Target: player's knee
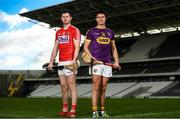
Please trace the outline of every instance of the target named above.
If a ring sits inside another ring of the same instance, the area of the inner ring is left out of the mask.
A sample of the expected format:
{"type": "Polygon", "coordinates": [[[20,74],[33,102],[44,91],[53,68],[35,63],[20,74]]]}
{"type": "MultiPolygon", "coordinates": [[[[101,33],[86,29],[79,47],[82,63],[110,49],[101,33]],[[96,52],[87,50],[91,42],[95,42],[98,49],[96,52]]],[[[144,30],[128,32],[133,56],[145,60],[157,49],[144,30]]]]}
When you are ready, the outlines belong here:
{"type": "Polygon", "coordinates": [[[105,86],[102,88],[102,92],[105,92],[106,91],[106,87],[105,86]]]}
{"type": "Polygon", "coordinates": [[[93,91],[97,91],[96,92],[100,90],[98,86],[94,87],[93,86],[93,91]]]}
{"type": "Polygon", "coordinates": [[[68,88],[66,84],[61,84],[61,86],[63,90],[67,90],[68,88]]]}
{"type": "Polygon", "coordinates": [[[71,87],[75,86],[75,83],[73,82],[68,82],[68,86],[71,87]]]}

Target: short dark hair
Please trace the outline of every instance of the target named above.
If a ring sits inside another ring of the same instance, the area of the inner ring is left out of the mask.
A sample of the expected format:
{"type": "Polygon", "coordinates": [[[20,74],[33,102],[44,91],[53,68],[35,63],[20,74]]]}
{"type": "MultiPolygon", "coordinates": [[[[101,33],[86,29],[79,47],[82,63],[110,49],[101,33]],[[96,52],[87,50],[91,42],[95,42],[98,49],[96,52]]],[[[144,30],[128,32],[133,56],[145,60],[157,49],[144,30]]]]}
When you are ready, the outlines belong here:
{"type": "Polygon", "coordinates": [[[66,13],[70,13],[69,14],[72,18],[72,12],[71,11],[67,9],[63,9],[62,11],[61,9],[61,17],[62,15],[62,14],[66,13]]]}
{"type": "Polygon", "coordinates": [[[107,17],[107,13],[105,11],[101,10],[100,10],[96,12],[96,18],[98,14],[104,14],[105,16],[106,17],[107,17]]]}

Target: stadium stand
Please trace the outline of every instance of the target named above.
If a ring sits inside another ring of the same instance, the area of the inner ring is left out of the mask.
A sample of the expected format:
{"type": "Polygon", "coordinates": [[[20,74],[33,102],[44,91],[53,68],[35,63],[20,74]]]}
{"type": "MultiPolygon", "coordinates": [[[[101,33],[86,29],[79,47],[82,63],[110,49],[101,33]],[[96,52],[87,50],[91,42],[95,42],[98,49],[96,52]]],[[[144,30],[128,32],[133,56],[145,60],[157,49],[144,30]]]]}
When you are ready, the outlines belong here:
{"type": "Polygon", "coordinates": [[[22,84],[24,80],[24,76],[21,74],[0,74],[0,95],[3,96],[18,96],[18,92],[20,92],[22,84]]]}
{"type": "Polygon", "coordinates": [[[130,48],[131,50],[125,55],[123,55],[125,56],[121,58],[121,61],[125,61],[125,62],[129,61],[133,61],[141,59],[148,59],[149,57],[149,55],[148,55],[152,48],[157,47],[165,40],[166,36],[167,35],[159,34],[156,34],[152,35],[142,35],[142,36],[138,38],[140,39],[136,41],[130,48]]]}
{"type": "Polygon", "coordinates": [[[91,90],[92,85],[88,83],[86,84],[81,84],[77,87],[78,95],[81,97],[91,97],[91,93],[92,89],[91,90]]]}
{"type": "Polygon", "coordinates": [[[106,96],[109,97],[118,97],[115,95],[117,95],[132,87],[134,85],[136,85],[136,82],[132,82],[128,83],[129,82],[125,83],[109,83],[107,89],[106,96]]]}
{"type": "Polygon", "coordinates": [[[8,82],[9,83],[7,79],[9,78],[9,75],[5,74],[1,74],[3,75],[0,75],[0,98],[1,96],[4,97],[8,95],[8,84],[9,86],[8,82]]]}
{"type": "Polygon", "coordinates": [[[119,40],[121,39],[116,38],[116,45],[119,57],[121,58],[130,51],[130,47],[139,39],[137,39],[134,37],[135,38],[131,37],[133,38],[128,38],[124,39],[126,38],[119,40]]]}
{"type": "MultiPolygon", "coordinates": [[[[113,98],[128,98],[135,97],[142,98],[146,96],[150,96],[155,93],[159,91],[169,85],[173,83],[173,81],[157,81],[155,82],[131,82],[113,83],[109,83],[107,90],[106,97],[113,98]]],[[[28,97],[61,97],[61,92],[59,86],[60,85],[54,85],[51,84],[47,85],[39,85],[33,92],[32,91],[28,97]]],[[[91,97],[91,86],[93,86],[89,83],[85,84],[83,84],[77,85],[77,88],[79,97],[83,98],[87,98],[91,97]]]]}
{"type": "Polygon", "coordinates": [[[179,66],[167,66],[169,67],[165,66],[160,66],[162,67],[153,67],[147,70],[145,73],[161,73],[172,72],[176,72],[179,68],[179,66]]]}
{"type": "Polygon", "coordinates": [[[78,69],[78,76],[88,76],[89,74],[89,67],[87,66],[82,66],[82,67],[78,69]]]}
{"type": "Polygon", "coordinates": [[[129,93],[121,97],[124,98],[129,98],[127,97],[132,98],[137,97],[139,95],[143,93],[147,93],[145,92],[151,88],[151,86],[147,87],[140,87],[136,89],[135,89],[129,93]]]}
{"type": "Polygon", "coordinates": [[[172,81],[158,81],[154,82],[141,82],[137,85],[140,87],[149,87],[148,90],[138,95],[137,96],[137,97],[141,97],[150,96],[156,92],[166,87],[172,83],[174,82],[172,81]]]}
{"type": "Polygon", "coordinates": [[[167,57],[171,57],[180,56],[180,46],[179,48],[180,40],[180,33],[176,33],[169,35],[167,39],[158,47],[151,53],[150,58],[156,58],[167,57]]]}
{"type": "MultiPolygon", "coordinates": [[[[157,91],[158,91],[171,83],[173,82],[171,81],[164,81],[159,82],[142,82],[126,83],[119,83],[119,86],[117,82],[117,84],[112,86],[113,87],[118,89],[115,90],[119,89],[117,87],[125,87],[121,89],[123,90],[119,90],[119,92],[117,92],[110,96],[110,97],[123,98],[140,97],[149,96],[156,92],[157,91]],[[114,87],[115,85],[116,87],[114,87]]],[[[109,90],[111,89],[109,86],[108,88],[110,88],[109,90]]]]}
{"type": "Polygon", "coordinates": [[[168,85],[168,87],[166,87],[157,92],[152,95],[152,96],[156,96],[161,97],[159,96],[163,97],[161,96],[167,96],[165,97],[170,96],[180,96],[180,81],[178,80],[174,81],[171,85],[168,85]]]}
{"type": "Polygon", "coordinates": [[[39,85],[36,89],[36,90],[30,93],[29,97],[49,97],[56,96],[56,94],[61,94],[59,85],[39,85]]]}

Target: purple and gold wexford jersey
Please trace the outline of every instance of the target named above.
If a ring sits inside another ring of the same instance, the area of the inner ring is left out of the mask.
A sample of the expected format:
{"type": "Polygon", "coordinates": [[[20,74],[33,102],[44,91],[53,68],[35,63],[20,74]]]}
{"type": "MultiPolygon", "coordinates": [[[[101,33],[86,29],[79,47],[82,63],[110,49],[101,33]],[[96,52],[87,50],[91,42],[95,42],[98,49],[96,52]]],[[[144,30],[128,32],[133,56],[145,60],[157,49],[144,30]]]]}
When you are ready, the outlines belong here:
{"type": "Polygon", "coordinates": [[[86,40],[91,40],[90,47],[89,49],[93,57],[95,57],[97,60],[102,61],[105,63],[111,63],[112,61],[111,62],[112,56],[112,46],[111,41],[114,40],[114,32],[112,30],[105,28],[107,29],[99,29],[95,27],[91,29],[87,32],[86,36],[86,40]]]}

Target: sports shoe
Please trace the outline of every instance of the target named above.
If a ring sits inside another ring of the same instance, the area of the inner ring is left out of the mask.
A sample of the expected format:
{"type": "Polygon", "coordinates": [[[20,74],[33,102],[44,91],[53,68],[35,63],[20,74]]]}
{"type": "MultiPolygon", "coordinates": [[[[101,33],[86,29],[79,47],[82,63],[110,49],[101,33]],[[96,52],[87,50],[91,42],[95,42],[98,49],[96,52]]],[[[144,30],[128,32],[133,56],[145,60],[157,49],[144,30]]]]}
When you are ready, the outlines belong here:
{"type": "Polygon", "coordinates": [[[66,117],[68,117],[72,118],[76,117],[76,113],[74,112],[68,112],[66,115],[66,117]]]}
{"type": "Polygon", "coordinates": [[[100,112],[100,116],[104,118],[110,118],[110,116],[104,111],[102,112],[100,112]]]}
{"type": "Polygon", "coordinates": [[[94,113],[93,111],[92,118],[97,119],[95,118],[99,118],[99,114],[98,111],[95,111],[94,113]]]}
{"type": "Polygon", "coordinates": [[[66,116],[68,112],[60,111],[62,112],[58,112],[58,115],[61,116],[66,116]]]}

